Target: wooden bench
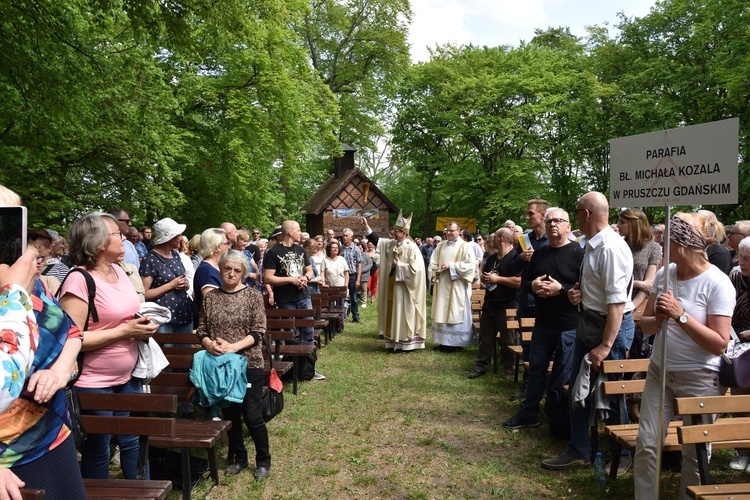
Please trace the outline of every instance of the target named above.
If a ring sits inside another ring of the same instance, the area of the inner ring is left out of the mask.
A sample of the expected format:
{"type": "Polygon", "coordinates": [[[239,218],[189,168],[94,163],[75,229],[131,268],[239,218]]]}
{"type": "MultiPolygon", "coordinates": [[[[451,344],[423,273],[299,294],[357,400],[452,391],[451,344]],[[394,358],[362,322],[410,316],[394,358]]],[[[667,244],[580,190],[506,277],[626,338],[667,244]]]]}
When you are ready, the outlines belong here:
{"type": "MultiPolygon", "coordinates": [[[[316,343],[316,347],[320,345],[320,335],[322,331],[319,327],[318,320],[316,320],[316,313],[314,309],[290,309],[266,308],[266,314],[267,320],[278,319],[294,319],[294,330],[297,332],[302,328],[313,328],[313,337],[316,343]]],[[[301,334],[297,333],[297,340],[301,340],[301,334]]]]}
{"type": "MultiPolygon", "coordinates": [[[[183,499],[191,498],[191,475],[190,449],[205,449],[207,452],[210,476],[213,482],[212,487],[219,484],[219,476],[216,455],[216,447],[219,441],[233,425],[229,420],[201,420],[179,419],[176,424],[174,436],[164,437],[153,437],[150,442],[153,446],[165,448],[176,448],[180,450],[183,499]]],[[[190,400],[195,389],[189,378],[189,372],[163,372],[150,382],[151,393],[172,395],[186,402],[190,400]]]]}
{"type": "Polygon", "coordinates": [[[516,344],[509,347],[515,356],[514,371],[514,381],[518,383],[519,373],[519,369],[522,365],[526,370],[528,367],[528,362],[523,360],[523,342],[530,342],[535,322],[535,318],[530,318],[510,319],[515,317],[516,309],[506,309],[506,315],[509,319],[506,320],[506,328],[516,332],[516,344]]]}
{"type": "Polygon", "coordinates": [[[276,360],[282,355],[285,361],[292,358],[295,367],[292,369],[293,381],[293,394],[297,394],[298,383],[299,383],[302,364],[316,349],[316,345],[298,344],[294,344],[297,338],[296,329],[298,327],[314,325],[314,320],[307,318],[286,317],[288,318],[273,318],[267,320],[267,329],[266,334],[270,343],[275,343],[272,354],[276,360]]]}
{"type": "MultiPolygon", "coordinates": [[[[645,385],[645,379],[625,379],[637,373],[647,373],[650,359],[626,359],[624,360],[606,360],[602,362],[601,375],[617,379],[603,382],[602,387],[605,396],[617,396],[620,400],[620,409],[625,408],[627,404],[627,396],[642,393],[645,385]]],[[[610,477],[616,480],[621,450],[624,448],[634,454],[638,429],[638,424],[623,423],[625,424],[607,425],[604,429],[606,434],[612,438],[615,444],[610,471],[610,477]]],[[[669,422],[667,441],[670,447],[676,445],[676,428],[682,424],[680,421],[669,422]]],[[[591,436],[593,448],[595,452],[598,444],[598,427],[593,426],[591,436]]],[[[665,445],[664,450],[668,452],[669,448],[665,445]]]]}
{"type": "Polygon", "coordinates": [[[142,416],[152,413],[174,413],[177,408],[177,397],[173,395],[87,393],[80,392],[79,398],[82,411],[104,410],[109,411],[131,411],[131,416],[116,416],[82,415],[81,420],[87,434],[119,434],[139,436],[139,453],[137,470],[138,480],[116,479],[84,479],[84,485],[89,499],[104,498],[135,498],[164,499],[172,488],[172,481],[146,480],[146,458],[148,454],[149,437],[174,436],[176,431],[176,419],[147,416],[142,416]]]}
{"type": "Polygon", "coordinates": [[[475,332],[478,332],[480,327],[480,319],[485,296],[485,288],[472,288],[471,297],[471,304],[472,324],[475,332]]]}
{"type": "Polygon", "coordinates": [[[704,414],[750,413],[750,395],[695,397],[677,398],[674,402],[674,411],[691,420],[692,425],[683,426],[676,431],[680,445],[695,445],[701,486],[689,486],[686,491],[691,498],[750,498],[750,483],[741,483],[717,486],[712,484],[708,458],[707,446],[708,442],[715,448],[750,448],[750,417],[719,418],[712,424],[701,423],[704,414]]]}
{"type": "Polygon", "coordinates": [[[311,294],[311,302],[314,312],[315,310],[316,329],[318,328],[322,329],[324,343],[321,341],[317,342],[319,348],[327,345],[331,340],[335,331],[338,316],[327,312],[329,304],[327,296],[322,294],[311,294]]]}
{"type": "MultiPolygon", "coordinates": [[[[629,424],[608,425],[604,427],[604,432],[615,440],[615,448],[611,464],[610,477],[616,478],[621,447],[634,454],[638,432],[638,424],[629,424]]],[[[677,398],[681,399],[703,399],[704,408],[697,407],[690,407],[685,403],[679,405],[675,401],[675,414],[685,416],[699,416],[706,413],[721,413],[738,410],[728,402],[731,400],[722,398],[735,398],[740,396],[719,396],[711,406],[706,406],[710,398],[677,398]],[[722,409],[717,402],[726,406],[722,409]]],[[[648,371],[649,359],[630,359],[626,360],[607,360],[602,363],[602,374],[615,375],[622,377],[626,374],[643,372],[648,371]]],[[[641,393],[645,386],[645,379],[638,380],[625,380],[605,381],[602,385],[606,395],[610,396],[614,395],[622,397],[620,404],[624,404],[626,395],[641,393]]],[[[667,434],[661,451],[681,451],[683,446],[679,439],[679,435],[683,426],[683,421],[672,421],[667,423],[667,434]]],[[[737,443],[723,442],[716,442],[715,448],[727,448],[736,447],[737,443]]],[[[739,421],[739,419],[721,419],[716,422],[721,423],[731,420],[739,421]]],[[[592,444],[594,441],[596,428],[592,428],[592,444]]],[[[750,443],[745,443],[745,447],[750,448],[750,443]]],[[[747,418],[746,423],[750,422],[747,418]]]]}
{"type": "MultiPolygon", "coordinates": [[[[505,309],[504,313],[506,320],[506,329],[508,329],[509,333],[517,337],[517,331],[520,326],[516,320],[516,309],[505,309]]],[[[493,347],[493,373],[498,374],[498,344],[502,349],[502,343],[501,332],[498,332],[495,343],[493,347]]],[[[514,378],[517,382],[517,369],[516,367],[522,354],[522,349],[520,345],[513,344],[508,346],[509,350],[514,354],[514,378]]]]}

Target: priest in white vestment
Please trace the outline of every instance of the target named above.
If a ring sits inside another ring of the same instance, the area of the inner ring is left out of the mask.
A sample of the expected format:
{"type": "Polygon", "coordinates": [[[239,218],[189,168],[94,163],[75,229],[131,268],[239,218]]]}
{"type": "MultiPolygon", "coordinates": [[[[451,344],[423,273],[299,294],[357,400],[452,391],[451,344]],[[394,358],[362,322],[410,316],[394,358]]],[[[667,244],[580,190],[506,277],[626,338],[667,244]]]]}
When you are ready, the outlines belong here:
{"type": "Polygon", "coordinates": [[[401,211],[394,226],[394,239],[382,238],[372,231],[365,217],[360,219],[364,227],[367,239],[375,245],[380,255],[380,266],[378,288],[378,324],[380,337],[384,337],[386,349],[408,351],[425,348],[426,334],[426,283],[424,261],[419,248],[409,236],[409,232],[412,216],[406,220],[401,211]]]}
{"type": "Polygon", "coordinates": [[[460,227],[457,222],[450,222],[445,230],[446,237],[434,251],[430,261],[429,272],[433,282],[432,320],[433,324],[433,338],[436,345],[450,348],[470,346],[473,336],[471,310],[471,286],[477,271],[476,257],[470,244],[460,237],[460,227]]]}

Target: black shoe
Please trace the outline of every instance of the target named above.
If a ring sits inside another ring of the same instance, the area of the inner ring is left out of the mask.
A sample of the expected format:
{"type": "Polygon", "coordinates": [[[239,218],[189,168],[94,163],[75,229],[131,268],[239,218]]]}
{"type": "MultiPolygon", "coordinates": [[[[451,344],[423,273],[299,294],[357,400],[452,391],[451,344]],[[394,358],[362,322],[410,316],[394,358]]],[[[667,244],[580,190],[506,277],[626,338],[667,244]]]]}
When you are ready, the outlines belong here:
{"type": "Polygon", "coordinates": [[[475,370],[472,371],[468,376],[469,379],[475,379],[482,376],[486,374],[486,372],[484,371],[479,371],[475,369],[475,370]]]}
{"type": "Polygon", "coordinates": [[[360,323],[360,319],[358,318],[354,318],[352,321],[352,323],[360,323]]]}
{"type": "Polygon", "coordinates": [[[517,414],[506,421],[502,424],[504,428],[513,430],[518,429],[525,427],[531,427],[529,428],[537,427],[540,425],[538,420],[524,422],[519,419],[517,414]]]}
{"type": "Polygon", "coordinates": [[[230,464],[227,468],[225,472],[226,475],[235,475],[239,473],[244,469],[248,468],[248,462],[235,462],[237,463],[230,464]]]}
{"type": "Polygon", "coordinates": [[[255,480],[264,480],[268,478],[270,473],[270,466],[260,466],[255,469],[254,476],[255,480]]]}

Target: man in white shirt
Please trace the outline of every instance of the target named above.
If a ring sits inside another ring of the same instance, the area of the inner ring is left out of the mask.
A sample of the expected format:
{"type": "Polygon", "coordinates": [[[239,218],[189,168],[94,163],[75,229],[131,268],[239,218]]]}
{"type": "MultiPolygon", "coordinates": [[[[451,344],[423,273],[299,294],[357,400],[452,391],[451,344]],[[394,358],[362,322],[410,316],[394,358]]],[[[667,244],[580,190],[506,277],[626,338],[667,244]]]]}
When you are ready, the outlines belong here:
{"type": "MultiPolygon", "coordinates": [[[[586,338],[580,324],[578,329],[570,381],[577,379],[583,357],[589,356],[592,370],[599,372],[603,359],[624,359],[633,339],[634,323],[632,316],[633,305],[629,298],[632,287],[633,264],[632,253],[623,239],[610,228],[608,221],[608,202],[605,196],[598,192],[589,192],[579,200],[575,212],[579,227],[587,239],[581,273],[581,281],[568,291],[568,297],[571,303],[586,311],[597,314],[605,319],[601,334],[586,338]]],[[[590,414],[592,407],[589,396],[585,408],[570,410],[571,437],[564,453],[560,456],[543,460],[542,467],[553,470],[560,470],[573,466],[589,465],[590,448],[588,436],[590,414]]],[[[615,406],[612,419],[607,419],[608,423],[627,423],[627,408],[622,409],[625,421],[620,422],[619,409],[615,406]]],[[[621,456],[619,469],[624,472],[630,464],[629,454],[621,456]]]]}

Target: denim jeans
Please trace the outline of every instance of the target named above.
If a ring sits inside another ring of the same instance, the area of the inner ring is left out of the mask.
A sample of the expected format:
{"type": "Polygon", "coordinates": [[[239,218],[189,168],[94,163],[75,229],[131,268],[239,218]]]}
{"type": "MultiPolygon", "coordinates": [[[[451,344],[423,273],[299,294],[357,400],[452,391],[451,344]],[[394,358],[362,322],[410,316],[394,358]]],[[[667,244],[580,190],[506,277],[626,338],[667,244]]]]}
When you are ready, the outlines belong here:
{"type": "Polygon", "coordinates": [[[525,396],[517,415],[521,422],[530,422],[538,420],[539,404],[547,389],[547,373],[550,361],[555,354],[555,363],[571,363],[572,356],[569,355],[575,343],[575,329],[562,331],[558,328],[535,326],[533,330],[529,360],[528,379],[525,396]]]}
{"type": "MultiPolygon", "coordinates": [[[[85,478],[109,479],[110,448],[111,434],[89,434],[81,447],[81,475],[85,478]]],[[[123,474],[126,479],[137,479],[137,463],[139,448],[138,436],[132,435],[116,435],[120,450],[120,458],[123,474]]],[[[134,394],[142,392],[142,380],[134,377],[129,382],[115,386],[100,388],[86,388],[76,387],[76,391],[83,393],[134,394]]],[[[129,416],[129,412],[95,411],[86,411],[84,414],[110,416],[129,416]]]]}
{"type": "MultiPolygon", "coordinates": [[[[571,437],[567,446],[566,453],[572,457],[581,458],[588,458],[590,453],[589,432],[589,425],[593,402],[590,395],[586,400],[585,408],[579,409],[571,409],[570,413],[571,423],[571,437]]],[[[625,359],[633,340],[635,324],[631,313],[627,313],[623,317],[620,329],[609,354],[606,359],[611,360],[625,359]]],[[[572,370],[570,380],[574,383],[579,373],[581,363],[585,355],[593,349],[581,341],[576,339],[572,370]]],[[[620,423],[620,407],[618,399],[613,397],[610,406],[613,412],[611,418],[607,419],[607,423],[620,423]]],[[[624,417],[624,423],[628,422],[627,407],[622,410],[624,417]]],[[[627,451],[623,450],[623,455],[629,455],[627,451]]]]}
{"type": "MultiPolygon", "coordinates": [[[[634,494],[636,499],[653,498],[655,489],[656,459],[656,446],[657,442],[661,370],[652,362],[649,367],[643,392],[639,427],[634,464],[635,478],[634,494]]],[[[666,376],[664,405],[662,409],[664,429],[662,439],[666,436],[668,424],[674,415],[673,408],[673,400],[679,397],[718,396],[723,393],[718,380],[718,372],[703,368],[692,371],[667,371],[666,376]]],[[[686,492],[687,486],[700,484],[695,446],[687,445],[682,448],[682,464],[679,496],[680,500],[690,498],[686,492]]],[[[717,415],[704,415],[703,423],[713,423],[717,415]]],[[[687,418],[683,420],[683,426],[691,425],[691,419],[687,418]]],[[[711,449],[709,445],[708,450],[709,461],[711,456],[711,449]]]]}
{"type": "Polygon", "coordinates": [[[357,277],[356,273],[350,273],[349,276],[348,288],[351,307],[351,312],[354,320],[359,320],[359,318],[357,288],[355,285],[357,277]]]}
{"type": "Polygon", "coordinates": [[[188,322],[190,323],[180,325],[170,322],[169,323],[165,323],[159,326],[156,333],[193,333],[193,322],[188,322]]]}
{"type": "MultiPolygon", "coordinates": [[[[298,300],[281,302],[277,302],[277,307],[280,309],[312,309],[312,303],[309,296],[298,300]]],[[[298,334],[300,334],[302,343],[311,345],[315,344],[313,327],[304,327],[299,329],[298,334]]]]}

